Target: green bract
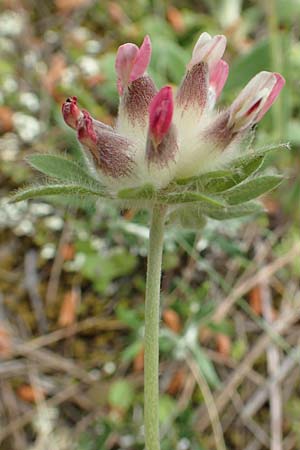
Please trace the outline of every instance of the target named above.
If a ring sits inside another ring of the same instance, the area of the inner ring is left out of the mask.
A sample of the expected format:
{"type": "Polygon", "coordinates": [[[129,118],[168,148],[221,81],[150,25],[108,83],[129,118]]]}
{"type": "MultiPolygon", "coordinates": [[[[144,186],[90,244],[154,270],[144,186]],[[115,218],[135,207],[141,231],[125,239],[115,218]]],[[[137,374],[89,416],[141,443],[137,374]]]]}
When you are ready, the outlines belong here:
{"type": "Polygon", "coordinates": [[[75,196],[80,198],[88,196],[95,198],[99,197],[113,201],[122,206],[133,207],[150,208],[155,204],[169,205],[168,212],[169,223],[175,223],[187,228],[198,229],[204,226],[206,217],[221,220],[229,219],[257,213],[263,210],[261,204],[253,200],[278,186],[284,178],[279,175],[262,175],[261,171],[266,154],[273,149],[265,149],[255,153],[249,153],[232,161],[227,167],[221,170],[204,173],[197,177],[176,180],[161,190],[157,190],[150,184],[133,188],[120,190],[116,193],[111,193],[94,175],[90,166],[74,160],[57,155],[45,154],[36,154],[27,158],[30,165],[48,177],[47,181],[43,184],[30,186],[20,190],[13,195],[11,201],[14,202],[42,196],[65,195],[75,196]]]}

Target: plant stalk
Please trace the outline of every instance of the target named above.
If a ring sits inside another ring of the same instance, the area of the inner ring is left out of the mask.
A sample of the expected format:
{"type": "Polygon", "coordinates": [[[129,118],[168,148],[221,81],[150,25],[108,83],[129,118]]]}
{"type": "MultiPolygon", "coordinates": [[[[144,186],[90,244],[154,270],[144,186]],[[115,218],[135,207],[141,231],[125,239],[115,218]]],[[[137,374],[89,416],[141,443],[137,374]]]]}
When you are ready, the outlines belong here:
{"type": "Polygon", "coordinates": [[[144,370],[144,415],[145,437],[145,444],[146,450],[160,450],[159,421],[159,331],[160,309],[160,290],[162,261],[163,243],[164,225],[167,207],[160,205],[154,205],[152,212],[148,252],[148,257],[146,287],[145,314],[145,339],[144,370]]]}

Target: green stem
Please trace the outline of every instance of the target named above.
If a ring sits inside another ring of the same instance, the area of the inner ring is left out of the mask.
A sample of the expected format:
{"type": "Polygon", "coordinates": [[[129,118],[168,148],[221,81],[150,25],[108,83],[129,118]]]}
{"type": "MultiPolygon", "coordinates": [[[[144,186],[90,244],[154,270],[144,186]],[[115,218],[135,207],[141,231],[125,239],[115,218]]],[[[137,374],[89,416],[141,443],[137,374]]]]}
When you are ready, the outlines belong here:
{"type": "Polygon", "coordinates": [[[160,306],[160,289],[164,226],[166,211],[166,207],[161,205],[154,205],[152,213],[148,252],[147,278],[146,285],[145,320],[145,344],[144,367],[144,417],[146,450],[160,450],[159,423],[159,332],[160,306]]]}

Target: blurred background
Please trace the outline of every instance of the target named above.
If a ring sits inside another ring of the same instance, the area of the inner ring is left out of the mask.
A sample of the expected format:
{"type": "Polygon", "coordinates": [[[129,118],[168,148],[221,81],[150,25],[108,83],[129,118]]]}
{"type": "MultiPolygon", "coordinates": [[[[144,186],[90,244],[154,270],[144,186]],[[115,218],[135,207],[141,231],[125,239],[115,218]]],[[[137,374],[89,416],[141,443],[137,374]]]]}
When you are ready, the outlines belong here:
{"type": "Polygon", "coordinates": [[[300,330],[300,228],[300,156],[299,80],[300,68],[300,0],[294,0],[154,0],[110,1],[78,0],[1,0],[0,7],[0,352],[0,448],[4,450],[101,450],[143,450],[142,408],[143,392],[143,322],[148,217],[146,213],[118,210],[108,203],[94,205],[78,201],[44,200],[7,204],[11,191],[39,177],[24,161],[25,156],[37,152],[80,153],[74,134],[63,123],[60,111],[63,100],[70,95],[78,96],[80,105],[107,124],[113,124],[118,105],[114,61],[117,47],[124,42],[141,43],[145,34],[152,36],[153,52],[150,72],[158,86],[179,84],[193,47],[201,31],[227,35],[228,43],[225,59],[230,65],[230,74],[220,101],[221,106],[230,103],[241,89],[260,70],[280,71],[288,82],[280,97],[258,127],[253,147],[275,146],[268,165],[286,174],[286,180],[277,191],[263,198],[267,213],[258,217],[218,222],[211,220],[203,233],[194,233],[172,228],[166,232],[162,287],[161,356],[161,394],[160,415],[163,450],[257,450],[261,449],[288,450],[300,448],[299,348],[300,330]],[[290,142],[291,150],[279,146],[290,142]]]}

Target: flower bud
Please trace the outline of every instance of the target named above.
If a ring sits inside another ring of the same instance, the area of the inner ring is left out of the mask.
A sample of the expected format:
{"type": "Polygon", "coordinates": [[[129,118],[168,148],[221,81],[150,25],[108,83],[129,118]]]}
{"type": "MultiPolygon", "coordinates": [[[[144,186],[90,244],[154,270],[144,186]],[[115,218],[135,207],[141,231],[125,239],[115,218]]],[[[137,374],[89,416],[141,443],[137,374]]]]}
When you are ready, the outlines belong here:
{"type": "Polygon", "coordinates": [[[79,141],[92,156],[96,167],[106,176],[114,178],[129,176],[132,170],[133,162],[130,153],[132,145],[127,139],[119,135],[100,122],[93,119],[87,111],[83,110],[82,112],[82,116],[79,121],[77,131],[77,136],[79,141]]]}
{"type": "MultiPolygon", "coordinates": [[[[226,69],[218,64],[225,50],[226,44],[226,38],[222,35],[212,37],[207,33],[202,33],[194,48],[191,60],[188,65],[186,74],[178,91],[176,101],[182,112],[191,111],[193,119],[196,113],[199,117],[207,105],[209,98],[209,84],[211,78],[215,86],[221,93],[221,87],[225,77],[226,69]]],[[[213,98],[214,92],[211,93],[213,98]]]]}
{"type": "Polygon", "coordinates": [[[149,162],[155,162],[161,165],[166,165],[169,160],[173,160],[177,149],[177,146],[175,129],[172,125],[172,121],[174,106],[172,91],[171,86],[165,86],[157,93],[150,103],[149,112],[149,122],[148,139],[146,152],[146,156],[149,162]]]}
{"type": "Polygon", "coordinates": [[[273,75],[276,79],[275,85],[273,87],[264,105],[261,109],[256,120],[257,120],[257,122],[261,120],[262,118],[272,105],[278,96],[285,84],[285,79],[278,73],[273,73],[273,75]]]}
{"type": "Polygon", "coordinates": [[[208,91],[208,71],[207,66],[204,62],[200,62],[193,66],[186,74],[177,93],[176,102],[178,106],[181,111],[181,115],[187,112],[191,112],[191,118],[189,115],[189,120],[195,119],[200,116],[205,107],[207,103],[208,91]]]}
{"type": "Polygon", "coordinates": [[[150,105],[149,112],[149,133],[151,138],[154,142],[156,146],[160,144],[170,127],[172,121],[173,111],[174,107],[173,102],[172,90],[170,86],[165,86],[160,90],[152,100],[150,105]]]}
{"type": "Polygon", "coordinates": [[[122,95],[125,89],[134,81],[143,76],[146,71],[150,61],[151,55],[151,42],[149,36],[146,36],[140,48],[138,48],[135,44],[129,43],[123,45],[119,47],[117,54],[115,66],[116,71],[118,78],[117,84],[120,95],[122,95]]]}
{"type": "Polygon", "coordinates": [[[118,122],[118,130],[119,130],[125,133],[131,133],[133,137],[137,132],[139,127],[145,135],[147,132],[148,112],[150,103],[156,92],[156,88],[151,78],[147,76],[143,76],[133,81],[128,88],[122,97],[120,102],[118,122]]]}
{"type": "Polygon", "coordinates": [[[68,126],[76,130],[78,121],[82,115],[81,111],[80,110],[77,105],[77,98],[78,97],[74,96],[72,97],[68,97],[62,106],[62,112],[64,120],[68,126]]]}
{"type": "Polygon", "coordinates": [[[79,122],[78,123],[77,136],[79,141],[83,144],[91,147],[94,143],[95,145],[97,141],[97,137],[93,124],[93,120],[88,111],[84,110],[82,112],[82,116],[79,122]]]}
{"type": "Polygon", "coordinates": [[[146,36],[140,48],[135,45],[130,43],[120,46],[118,50],[115,66],[118,79],[117,83],[119,92],[121,96],[117,126],[118,131],[128,135],[133,138],[136,137],[137,133],[145,139],[147,133],[148,111],[149,105],[156,92],[155,85],[149,76],[145,74],[151,58],[151,42],[149,36],[146,36]]]}
{"type": "Polygon", "coordinates": [[[276,99],[285,83],[284,79],[280,74],[263,71],[258,74],[253,78],[250,81],[238,96],[231,106],[230,111],[229,126],[232,127],[235,131],[247,129],[259,121],[265,114],[276,99]]]}

